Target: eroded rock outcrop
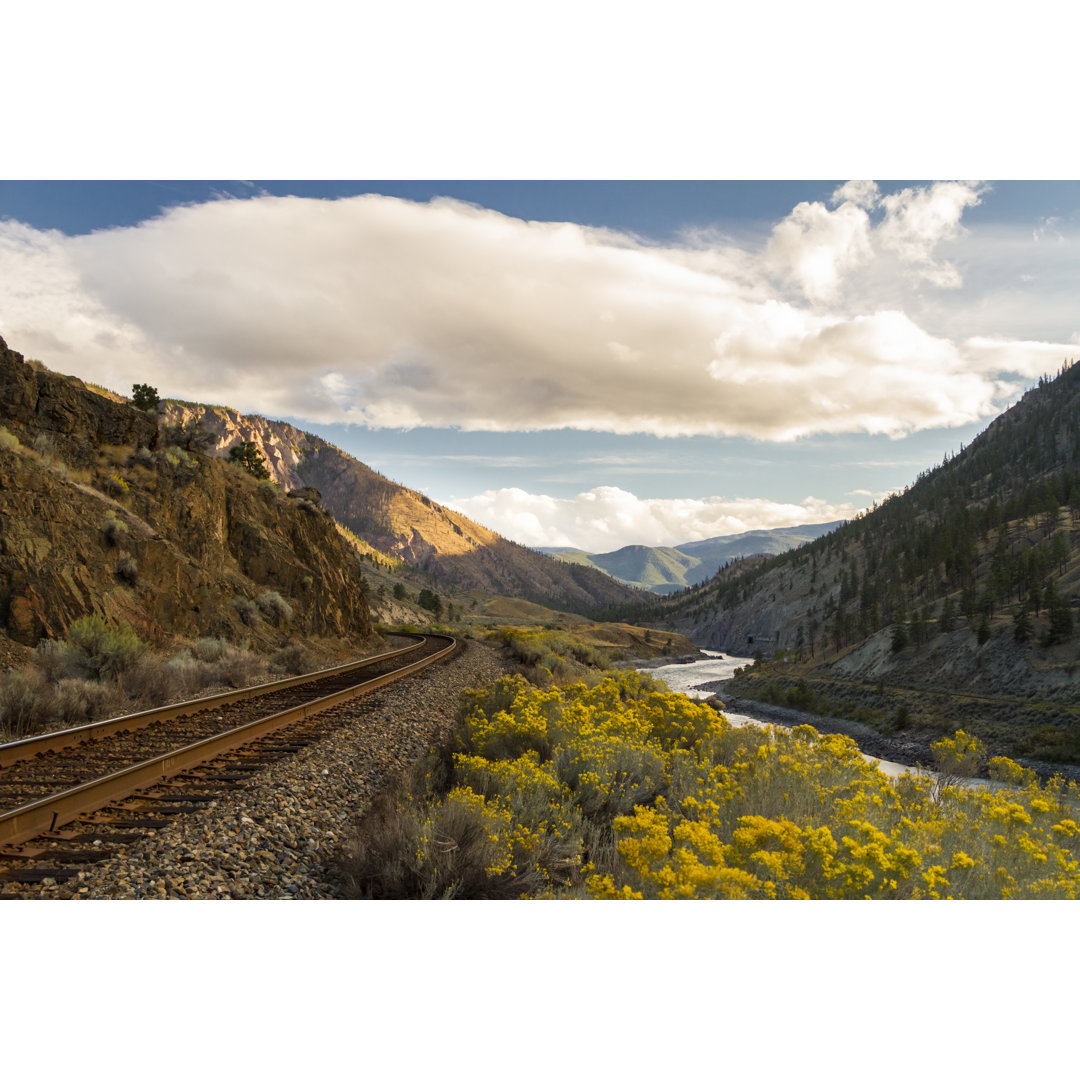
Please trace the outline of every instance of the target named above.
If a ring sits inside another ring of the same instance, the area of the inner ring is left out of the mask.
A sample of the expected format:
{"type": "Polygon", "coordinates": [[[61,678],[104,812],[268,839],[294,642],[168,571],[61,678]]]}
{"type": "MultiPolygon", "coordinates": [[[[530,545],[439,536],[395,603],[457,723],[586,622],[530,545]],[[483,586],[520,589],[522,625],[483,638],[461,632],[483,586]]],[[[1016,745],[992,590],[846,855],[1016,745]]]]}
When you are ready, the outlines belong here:
{"type": "Polygon", "coordinates": [[[369,636],[370,622],[359,558],[338,533],[331,519],[310,500],[290,500],[275,484],[261,483],[222,460],[168,444],[155,416],[99,396],[74,379],[34,368],[0,339],[0,423],[9,434],[0,441],[0,627],[12,641],[31,647],[44,637],[61,636],[74,619],[92,612],[132,623],[143,638],[160,644],[179,637],[218,635],[272,644],[287,636],[369,636]],[[259,613],[258,600],[267,592],[279,594],[286,606],[259,613]]]}

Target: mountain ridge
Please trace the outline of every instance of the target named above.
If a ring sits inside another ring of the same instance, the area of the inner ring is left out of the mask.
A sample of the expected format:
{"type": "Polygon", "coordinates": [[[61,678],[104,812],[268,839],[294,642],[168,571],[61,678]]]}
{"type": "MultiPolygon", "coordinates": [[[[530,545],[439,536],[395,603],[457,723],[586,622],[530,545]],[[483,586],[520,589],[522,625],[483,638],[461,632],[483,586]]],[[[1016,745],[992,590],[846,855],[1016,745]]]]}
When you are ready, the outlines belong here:
{"type": "Polygon", "coordinates": [[[573,548],[540,548],[544,553],[564,562],[594,567],[610,575],[620,582],[662,595],[670,594],[707,580],[732,559],[761,554],[775,554],[810,541],[842,525],[842,521],[753,530],[669,546],[627,545],[612,552],[592,553],[573,548]]]}
{"type": "Polygon", "coordinates": [[[178,428],[202,428],[213,437],[209,450],[220,457],[240,442],[253,441],[264,456],[271,476],[287,491],[314,486],[321,494],[321,503],[339,522],[375,551],[397,558],[460,589],[476,589],[580,611],[613,604],[633,605],[644,597],[591,566],[566,566],[504,537],[416,491],[390,480],[334,445],[285,421],[245,415],[229,407],[168,401],[159,406],[166,423],[178,428]]]}

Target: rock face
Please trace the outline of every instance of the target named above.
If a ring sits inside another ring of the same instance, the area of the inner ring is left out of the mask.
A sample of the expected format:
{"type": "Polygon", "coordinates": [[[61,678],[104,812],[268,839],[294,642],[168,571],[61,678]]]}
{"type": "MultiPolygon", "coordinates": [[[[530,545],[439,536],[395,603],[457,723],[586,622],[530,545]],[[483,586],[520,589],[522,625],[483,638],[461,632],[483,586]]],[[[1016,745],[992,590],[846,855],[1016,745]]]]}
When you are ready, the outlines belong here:
{"type": "Polygon", "coordinates": [[[230,408],[166,402],[161,409],[169,425],[197,424],[212,435],[211,452],[224,456],[238,442],[254,442],[264,456],[271,475],[287,492],[310,486],[320,491],[323,505],[355,535],[379,551],[397,557],[462,589],[472,588],[580,609],[602,605],[631,604],[643,599],[639,591],[630,589],[592,567],[567,565],[508,540],[419,493],[392,482],[324,440],[281,421],[243,415],[230,408]]]}
{"type": "Polygon", "coordinates": [[[32,368],[0,338],[0,423],[9,434],[0,438],[0,627],[14,642],[31,647],[44,637],[62,636],[70,622],[92,612],[132,623],[143,638],[159,644],[180,637],[220,635],[271,644],[286,635],[367,637],[371,626],[358,557],[338,534],[331,519],[310,499],[290,500],[275,485],[257,482],[234,465],[170,444],[155,416],[91,392],[79,380],[32,368]],[[267,592],[279,594],[286,606],[265,603],[261,613],[257,601],[267,592]]]}

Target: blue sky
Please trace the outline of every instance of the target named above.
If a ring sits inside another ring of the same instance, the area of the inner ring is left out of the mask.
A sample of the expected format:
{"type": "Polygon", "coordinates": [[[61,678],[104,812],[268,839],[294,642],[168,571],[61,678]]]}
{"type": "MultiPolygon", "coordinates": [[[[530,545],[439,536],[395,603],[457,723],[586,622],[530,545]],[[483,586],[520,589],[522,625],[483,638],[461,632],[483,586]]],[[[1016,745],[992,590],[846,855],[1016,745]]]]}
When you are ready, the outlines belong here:
{"type": "Polygon", "coordinates": [[[0,330],[11,346],[60,370],[128,392],[133,381],[150,381],[170,396],[224,403],[282,418],[327,437],[376,469],[525,543],[609,550],[630,542],[673,544],[741,530],[844,517],[897,489],[972,437],[1039,375],[1079,352],[1078,182],[837,181],[512,181],[292,182],[0,181],[0,330]]]}

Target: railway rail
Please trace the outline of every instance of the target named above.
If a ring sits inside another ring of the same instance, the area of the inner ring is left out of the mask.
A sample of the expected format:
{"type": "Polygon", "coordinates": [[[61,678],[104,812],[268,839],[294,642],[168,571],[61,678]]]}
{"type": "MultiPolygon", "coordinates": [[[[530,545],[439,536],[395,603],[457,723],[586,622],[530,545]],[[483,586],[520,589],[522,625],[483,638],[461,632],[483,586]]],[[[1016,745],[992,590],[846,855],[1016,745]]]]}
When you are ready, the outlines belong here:
{"type": "Polygon", "coordinates": [[[107,856],[113,845],[143,833],[130,830],[163,827],[175,814],[193,812],[220,796],[222,790],[248,781],[265,765],[310,743],[344,703],[447,658],[460,647],[451,636],[417,634],[410,646],[323,671],[74,728],[0,746],[0,898],[6,882],[30,882],[73,875],[77,867],[107,856]],[[61,865],[39,866],[41,858],[61,865]]]}

